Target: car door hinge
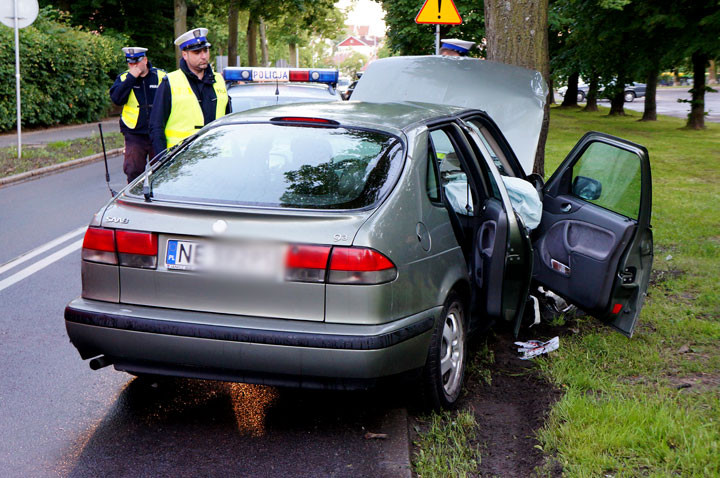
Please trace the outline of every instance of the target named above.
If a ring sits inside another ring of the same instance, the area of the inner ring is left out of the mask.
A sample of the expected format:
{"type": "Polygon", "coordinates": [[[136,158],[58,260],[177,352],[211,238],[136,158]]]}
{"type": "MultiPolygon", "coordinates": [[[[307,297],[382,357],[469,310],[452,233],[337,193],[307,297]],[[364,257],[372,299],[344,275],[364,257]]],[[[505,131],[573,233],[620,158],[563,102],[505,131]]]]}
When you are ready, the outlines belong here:
{"type": "Polygon", "coordinates": [[[634,267],[628,267],[621,272],[620,275],[623,284],[629,284],[634,283],[636,274],[636,268],[634,267]]]}

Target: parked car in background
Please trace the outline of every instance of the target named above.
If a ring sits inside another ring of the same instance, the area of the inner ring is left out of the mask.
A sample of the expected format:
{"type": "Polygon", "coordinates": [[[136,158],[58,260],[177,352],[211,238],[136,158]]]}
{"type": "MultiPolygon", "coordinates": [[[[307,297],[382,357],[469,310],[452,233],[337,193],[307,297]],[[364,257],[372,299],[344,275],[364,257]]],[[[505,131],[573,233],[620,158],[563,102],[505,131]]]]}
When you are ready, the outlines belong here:
{"type": "MultiPolygon", "coordinates": [[[[626,85],[624,93],[624,98],[625,102],[633,102],[637,98],[644,97],[646,94],[646,84],[634,82],[626,85]]],[[[584,102],[588,94],[589,86],[585,84],[578,85],[578,102],[584,102]]],[[[601,86],[598,90],[598,99],[609,99],[604,94],[605,88],[601,86]]]]}
{"type": "Polygon", "coordinates": [[[281,104],[311,102],[324,102],[337,101],[342,99],[337,87],[339,80],[339,71],[332,69],[269,68],[259,67],[226,67],[223,72],[233,112],[239,112],[254,108],[281,104]]]}

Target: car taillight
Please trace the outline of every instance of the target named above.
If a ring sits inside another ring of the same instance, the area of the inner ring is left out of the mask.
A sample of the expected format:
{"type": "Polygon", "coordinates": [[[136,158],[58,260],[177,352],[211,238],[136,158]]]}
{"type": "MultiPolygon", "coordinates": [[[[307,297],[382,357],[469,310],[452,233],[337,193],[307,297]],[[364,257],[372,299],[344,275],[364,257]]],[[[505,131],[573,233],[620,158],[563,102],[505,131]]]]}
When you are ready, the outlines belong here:
{"type": "Polygon", "coordinates": [[[107,264],[141,268],[156,268],[158,247],[157,234],[144,232],[118,230],[89,227],[84,237],[82,255],[83,260],[107,264]]]}
{"type": "Polygon", "coordinates": [[[86,232],[84,237],[82,251],[82,259],[88,261],[109,264],[117,264],[117,258],[115,244],[114,230],[89,227],[86,232]]]}
{"type": "Polygon", "coordinates": [[[156,234],[144,232],[118,230],[116,233],[117,249],[119,260],[119,264],[123,266],[154,269],[157,265],[158,239],[156,234]]]}
{"type": "Polygon", "coordinates": [[[325,282],[327,265],[331,247],[327,246],[295,245],[291,245],[288,249],[286,260],[286,272],[285,276],[287,281],[308,282],[325,282]]]}
{"type": "Polygon", "coordinates": [[[339,284],[378,284],[394,280],[397,276],[397,270],[394,264],[384,255],[374,250],[360,247],[334,247],[330,261],[328,283],[339,284]]]}

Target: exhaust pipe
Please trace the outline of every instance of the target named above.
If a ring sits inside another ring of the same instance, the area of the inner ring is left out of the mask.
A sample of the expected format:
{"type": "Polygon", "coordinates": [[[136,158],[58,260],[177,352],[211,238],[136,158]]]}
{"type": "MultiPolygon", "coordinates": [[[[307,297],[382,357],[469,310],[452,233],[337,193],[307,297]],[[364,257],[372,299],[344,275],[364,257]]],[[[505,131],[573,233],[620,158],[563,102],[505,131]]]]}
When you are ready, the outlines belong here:
{"type": "Polygon", "coordinates": [[[90,360],[89,365],[92,370],[98,370],[112,364],[112,360],[106,356],[102,355],[101,356],[94,358],[90,360]]]}

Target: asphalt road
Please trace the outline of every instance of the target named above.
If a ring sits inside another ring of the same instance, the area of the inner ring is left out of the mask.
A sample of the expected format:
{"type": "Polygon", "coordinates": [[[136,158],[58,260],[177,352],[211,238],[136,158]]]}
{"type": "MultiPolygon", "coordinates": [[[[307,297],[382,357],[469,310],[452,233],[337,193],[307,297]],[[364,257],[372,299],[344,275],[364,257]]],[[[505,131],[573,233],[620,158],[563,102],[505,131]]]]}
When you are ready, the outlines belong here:
{"type": "MultiPolygon", "coordinates": [[[[660,114],[686,119],[690,109],[690,104],[678,102],[678,99],[685,99],[689,100],[691,96],[688,92],[689,88],[666,88],[658,89],[656,97],[657,113],[660,114]]],[[[708,112],[705,119],[708,122],[720,122],[720,93],[706,93],[705,98],[705,111],[708,112]]],[[[644,110],[644,97],[642,98],[636,98],[633,102],[624,104],[624,108],[642,113],[644,110]]],[[[609,107],[609,100],[601,100],[600,104],[609,107]]],[[[562,101],[562,97],[558,96],[556,101],[562,101]]]]}
{"type": "MultiPolygon", "coordinates": [[[[369,393],[311,392],[218,382],[170,379],[154,383],[106,368],[93,372],[68,341],[64,328],[63,307],[80,293],[80,239],[91,217],[109,198],[102,162],[0,188],[0,437],[0,477],[70,477],[243,476],[356,477],[410,476],[399,467],[408,460],[407,425],[399,394],[384,389],[369,393]],[[386,433],[387,439],[365,439],[365,432],[386,433]]],[[[121,160],[117,157],[110,160],[113,188],[122,188],[121,160]]]]}
{"type": "MultiPolygon", "coordinates": [[[[83,137],[88,137],[99,134],[98,122],[87,124],[66,126],[43,129],[21,130],[21,140],[23,146],[30,146],[64,140],[76,139],[83,137]]],[[[11,133],[5,133],[0,135],[0,147],[17,146],[17,135],[15,131],[11,133]]],[[[120,131],[118,118],[112,118],[101,121],[104,133],[120,131]]]]}

